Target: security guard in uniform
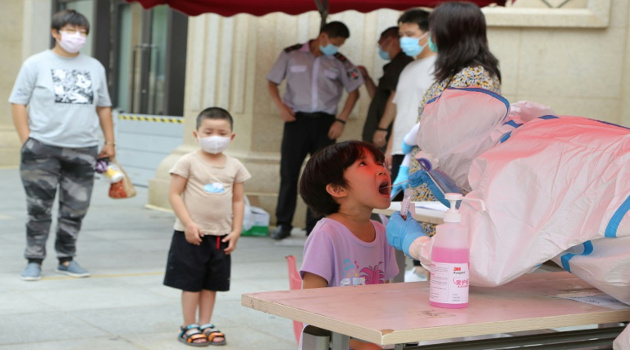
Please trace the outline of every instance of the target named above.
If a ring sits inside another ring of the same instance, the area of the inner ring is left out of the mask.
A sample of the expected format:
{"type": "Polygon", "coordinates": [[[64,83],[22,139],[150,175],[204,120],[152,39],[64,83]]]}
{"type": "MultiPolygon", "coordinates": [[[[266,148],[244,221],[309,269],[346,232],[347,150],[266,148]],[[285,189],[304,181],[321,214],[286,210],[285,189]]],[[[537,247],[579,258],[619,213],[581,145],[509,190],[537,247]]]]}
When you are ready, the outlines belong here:
{"type": "MultiPolygon", "coordinates": [[[[294,45],[283,50],[267,76],[269,93],[285,123],[281,148],[281,160],[280,169],[281,183],[276,210],[277,230],[272,234],[272,238],[279,240],[289,236],[292,228],[292,223],[297,201],[297,186],[301,167],[306,156],[334,143],[342,133],[349,116],[359,97],[359,88],[364,81],[356,66],[338,51],[350,34],[346,24],[336,21],[323,26],[318,37],[306,43],[294,45]],[[337,107],[343,92],[342,87],[349,92],[342,111],[337,115],[337,107]],[[278,86],[286,78],[287,83],[284,98],[280,98],[278,86]]],[[[318,220],[308,208],[306,218],[307,236],[318,220]]]]}

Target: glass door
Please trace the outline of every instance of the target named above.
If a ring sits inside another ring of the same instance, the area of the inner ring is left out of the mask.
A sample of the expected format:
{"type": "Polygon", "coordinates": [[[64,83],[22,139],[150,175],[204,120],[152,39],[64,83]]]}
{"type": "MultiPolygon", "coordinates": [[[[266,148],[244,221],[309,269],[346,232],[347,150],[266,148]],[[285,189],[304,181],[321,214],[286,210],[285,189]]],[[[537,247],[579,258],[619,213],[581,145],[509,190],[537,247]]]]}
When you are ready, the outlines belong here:
{"type": "Polygon", "coordinates": [[[183,95],[170,95],[166,83],[178,85],[183,91],[185,66],[185,54],[181,65],[181,54],[177,57],[170,53],[181,52],[182,41],[185,53],[185,46],[187,31],[182,34],[181,29],[174,30],[170,28],[187,28],[187,16],[172,11],[166,6],[157,6],[149,10],[145,10],[137,3],[120,3],[118,11],[118,42],[117,59],[118,65],[117,84],[118,109],[127,113],[159,115],[181,115],[183,111],[183,95]],[[170,69],[174,74],[167,78],[169,67],[176,64],[180,69],[170,69]]]}

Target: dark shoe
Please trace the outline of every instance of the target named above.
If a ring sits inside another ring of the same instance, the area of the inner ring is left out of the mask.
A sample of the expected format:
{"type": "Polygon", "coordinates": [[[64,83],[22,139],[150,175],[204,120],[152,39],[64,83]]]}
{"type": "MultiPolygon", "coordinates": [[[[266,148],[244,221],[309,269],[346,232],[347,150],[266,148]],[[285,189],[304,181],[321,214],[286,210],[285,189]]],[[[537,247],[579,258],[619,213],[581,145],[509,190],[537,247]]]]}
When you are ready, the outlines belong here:
{"type": "Polygon", "coordinates": [[[292,227],[282,224],[278,225],[277,229],[272,233],[271,237],[275,240],[281,240],[290,236],[292,227]]]}

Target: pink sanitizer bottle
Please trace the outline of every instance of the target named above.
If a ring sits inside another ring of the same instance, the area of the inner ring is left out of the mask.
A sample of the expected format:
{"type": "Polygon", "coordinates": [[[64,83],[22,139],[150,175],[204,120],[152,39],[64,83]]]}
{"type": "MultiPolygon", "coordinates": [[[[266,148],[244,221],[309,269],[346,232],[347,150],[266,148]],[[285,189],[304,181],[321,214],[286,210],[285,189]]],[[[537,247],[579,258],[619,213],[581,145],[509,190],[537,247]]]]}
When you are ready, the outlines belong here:
{"type": "Polygon", "coordinates": [[[461,216],[456,207],[456,202],[462,199],[462,194],[446,193],[445,197],[450,203],[450,208],[444,216],[444,223],[437,226],[435,235],[433,239],[430,269],[430,304],[435,307],[450,308],[464,308],[468,306],[469,284],[469,249],[467,228],[461,224],[461,216]]]}

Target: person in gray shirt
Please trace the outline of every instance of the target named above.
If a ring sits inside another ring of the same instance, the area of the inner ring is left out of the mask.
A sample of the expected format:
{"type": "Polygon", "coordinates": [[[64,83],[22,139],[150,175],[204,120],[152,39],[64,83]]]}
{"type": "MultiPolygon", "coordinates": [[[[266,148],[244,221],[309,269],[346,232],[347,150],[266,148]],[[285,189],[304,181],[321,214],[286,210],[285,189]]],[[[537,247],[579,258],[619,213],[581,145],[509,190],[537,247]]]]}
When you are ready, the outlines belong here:
{"type": "Polygon", "coordinates": [[[88,210],[94,181],[94,168],[97,158],[111,158],[115,157],[113,123],[111,111],[111,102],[107,86],[105,69],[99,61],[80,52],[89,33],[90,25],[85,16],[73,10],[63,10],[53,15],[51,23],[51,33],[56,42],[54,48],[31,56],[22,65],[9,99],[13,119],[19,138],[22,143],[20,173],[26,196],[28,217],[26,227],[27,246],[23,256],[29,261],[21,276],[23,280],[32,281],[41,279],[41,266],[46,254],[46,245],[52,220],[51,215],[56,194],[58,190],[59,205],[55,245],[56,254],[59,261],[56,271],[74,277],[86,277],[91,274],[72,259],[76,256],[76,244],[82,221],[88,210]],[[98,128],[103,132],[105,143],[99,153],[98,128]]]}
{"type": "MultiPolygon", "coordinates": [[[[272,234],[272,238],[279,240],[289,236],[292,228],[292,223],[297,201],[297,186],[301,167],[306,156],[334,143],[343,132],[349,116],[359,97],[359,88],[364,82],[358,68],[337,51],[351,34],[345,24],[335,21],[324,25],[315,39],[288,47],[282,51],[267,76],[269,93],[277,108],[281,118],[285,122],[281,147],[281,162],[280,166],[281,184],[276,208],[277,230],[272,234]],[[341,112],[337,115],[337,107],[345,87],[348,94],[341,112]],[[286,79],[286,92],[281,100],[278,85],[286,79]]],[[[306,222],[306,230],[308,236],[318,219],[307,209],[306,222]]]]}

